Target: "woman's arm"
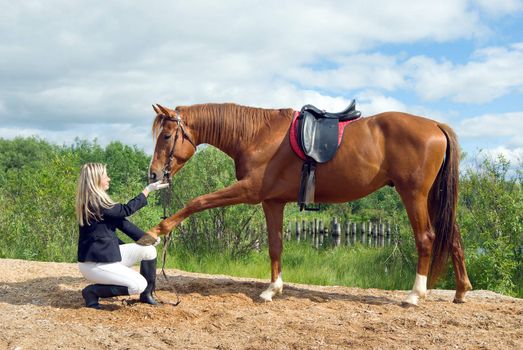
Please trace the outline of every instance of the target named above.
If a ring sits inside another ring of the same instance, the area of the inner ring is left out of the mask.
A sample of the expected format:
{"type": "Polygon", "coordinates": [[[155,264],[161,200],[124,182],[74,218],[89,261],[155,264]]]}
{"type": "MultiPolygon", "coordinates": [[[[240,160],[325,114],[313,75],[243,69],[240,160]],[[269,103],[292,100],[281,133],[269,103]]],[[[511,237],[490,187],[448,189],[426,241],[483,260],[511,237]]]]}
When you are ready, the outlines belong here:
{"type": "Polygon", "coordinates": [[[126,217],[131,215],[146,205],[147,205],[147,200],[145,194],[141,193],[139,195],[132,199],[126,204],[122,204],[118,203],[113,206],[113,207],[101,210],[104,218],[122,219],[126,217]]]}
{"type": "Polygon", "coordinates": [[[118,221],[117,224],[117,228],[123,232],[128,236],[135,241],[138,241],[141,237],[145,235],[145,232],[131,222],[124,218],[124,219],[118,221]]]}

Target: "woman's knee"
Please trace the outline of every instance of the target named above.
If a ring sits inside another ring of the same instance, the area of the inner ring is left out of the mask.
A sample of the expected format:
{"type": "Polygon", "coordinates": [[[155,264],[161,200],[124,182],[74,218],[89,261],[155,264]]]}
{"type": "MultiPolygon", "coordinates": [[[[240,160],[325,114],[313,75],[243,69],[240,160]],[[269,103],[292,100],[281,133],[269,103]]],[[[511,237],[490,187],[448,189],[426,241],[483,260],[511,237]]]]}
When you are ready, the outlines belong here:
{"type": "Polygon", "coordinates": [[[145,278],[143,276],[139,275],[133,282],[128,285],[128,291],[130,295],[136,294],[140,294],[144,291],[147,286],[147,282],[145,278]]]}
{"type": "Polygon", "coordinates": [[[143,260],[151,260],[157,258],[157,254],[156,247],[152,246],[144,246],[143,257],[142,261],[143,260]]]}

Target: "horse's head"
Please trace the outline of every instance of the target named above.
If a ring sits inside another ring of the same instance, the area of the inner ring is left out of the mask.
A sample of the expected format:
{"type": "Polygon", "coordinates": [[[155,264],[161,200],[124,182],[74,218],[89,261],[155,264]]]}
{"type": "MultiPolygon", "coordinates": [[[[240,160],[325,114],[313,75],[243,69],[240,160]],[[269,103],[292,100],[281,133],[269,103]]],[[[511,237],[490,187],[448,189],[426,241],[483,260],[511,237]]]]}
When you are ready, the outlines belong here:
{"type": "Polygon", "coordinates": [[[156,115],[153,125],[153,137],[157,139],[154,152],[149,169],[149,180],[152,182],[157,181],[162,179],[166,180],[176,174],[192,156],[196,150],[196,146],[192,135],[192,131],[185,123],[179,111],[166,108],[157,104],[152,106],[157,115],[156,115]]]}

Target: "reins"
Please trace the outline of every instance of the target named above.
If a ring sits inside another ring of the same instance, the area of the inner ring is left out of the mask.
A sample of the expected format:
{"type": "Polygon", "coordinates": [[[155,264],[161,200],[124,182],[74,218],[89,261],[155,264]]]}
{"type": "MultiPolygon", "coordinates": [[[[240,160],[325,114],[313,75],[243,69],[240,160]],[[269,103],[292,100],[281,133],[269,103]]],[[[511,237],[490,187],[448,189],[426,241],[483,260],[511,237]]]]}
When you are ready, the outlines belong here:
{"type": "MultiPolygon", "coordinates": [[[[164,220],[169,217],[167,214],[167,208],[171,208],[172,198],[172,194],[170,186],[165,189],[160,191],[160,201],[162,205],[163,211],[163,215],[161,218],[164,220]]],[[[168,283],[169,279],[165,272],[165,267],[168,247],[171,242],[172,234],[171,230],[165,237],[163,244],[162,253],[162,269],[161,267],[162,274],[168,283]]],[[[180,299],[175,287],[173,286],[177,301],[173,303],[169,302],[164,302],[160,300],[158,301],[163,304],[168,304],[174,306],[174,307],[180,304],[180,299]]],[[[171,186],[171,180],[167,179],[167,180],[171,186]]],[[[158,298],[155,292],[156,299],[158,298]]]]}
{"type": "MultiPolygon", "coordinates": [[[[172,117],[168,115],[163,115],[164,119],[176,122],[178,125],[174,138],[173,146],[169,155],[169,158],[162,171],[163,173],[163,181],[168,182],[171,186],[172,183],[169,175],[171,171],[172,163],[175,158],[175,153],[176,145],[179,135],[180,129],[183,138],[187,139],[193,146],[196,150],[196,145],[187,132],[182,119],[181,119],[179,111],[176,111],[176,116],[172,117]]],[[[160,192],[160,199],[163,210],[162,220],[166,219],[171,215],[167,215],[168,208],[171,208],[172,204],[172,191],[169,186],[160,192]]],[[[171,230],[165,237],[162,250],[162,274],[167,282],[169,279],[165,272],[165,267],[168,247],[171,242],[172,234],[171,230]]],[[[160,303],[175,306],[179,305],[181,301],[175,287],[173,287],[177,300],[175,303],[165,302],[159,300],[160,303]]],[[[158,298],[155,292],[156,299],[158,298]]]]}

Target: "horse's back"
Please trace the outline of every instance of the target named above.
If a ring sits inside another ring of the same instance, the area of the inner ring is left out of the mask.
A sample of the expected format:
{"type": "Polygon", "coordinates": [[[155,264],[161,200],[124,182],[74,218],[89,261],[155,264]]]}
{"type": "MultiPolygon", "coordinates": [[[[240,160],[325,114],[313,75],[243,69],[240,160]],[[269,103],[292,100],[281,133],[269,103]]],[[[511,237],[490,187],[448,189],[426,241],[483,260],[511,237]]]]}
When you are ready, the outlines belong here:
{"type": "Polygon", "coordinates": [[[400,136],[423,137],[434,133],[439,134],[440,130],[438,126],[440,123],[434,120],[422,116],[401,112],[392,111],[390,112],[385,112],[364,118],[370,127],[377,131],[382,133],[389,138],[400,134],[400,136]]]}
{"type": "Polygon", "coordinates": [[[355,124],[353,129],[350,124],[344,135],[344,142],[347,141],[349,147],[369,147],[373,148],[379,145],[383,147],[383,153],[394,150],[397,146],[402,148],[410,146],[417,148],[428,142],[432,142],[436,138],[445,141],[445,137],[437,121],[416,115],[400,112],[385,112],[376,115],[364,118],[355,124]],[[358,145],[352,144],[356,141],[358,145]]]}

